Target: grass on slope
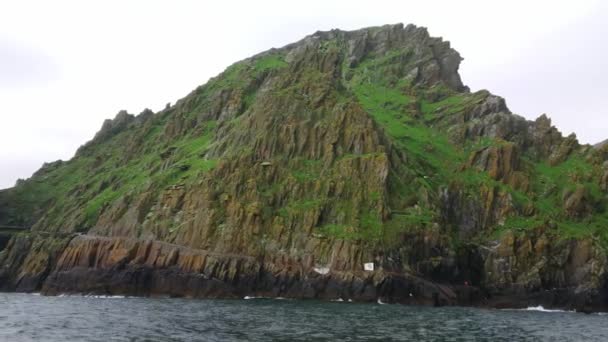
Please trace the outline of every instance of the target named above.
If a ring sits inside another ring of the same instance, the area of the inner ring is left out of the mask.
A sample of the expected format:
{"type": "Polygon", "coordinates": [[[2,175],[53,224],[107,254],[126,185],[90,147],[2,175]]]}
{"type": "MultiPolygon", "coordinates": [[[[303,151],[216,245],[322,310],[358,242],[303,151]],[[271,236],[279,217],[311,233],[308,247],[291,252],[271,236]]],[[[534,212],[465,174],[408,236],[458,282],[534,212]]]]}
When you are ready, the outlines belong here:
{"type": "MultiPolygon", "coordinates": [[[[580,184],[585,186],[596,204],[604,197],[597,183],[597,172],[591,164],[576,154],[557,166],[550,166],[546,162],[531,163],[528,171],[531,175],[531,193],[524,193],[491,178],[486,173],[471,169],[462,171],[461,166],[471,151],[488,146],[501,145],[500,141],[486,138],[479,141],[465,144],[464,148],[456,147],[451,144],[445,135],[428,125],[442,116],[459,112],[483,99],[486,93],[472,94],[448,94],[437,101],[431,101],[424,97],[417,97],[406,82],[382,76],[390,74],[383,66],[387,58],[395,58],[399,51],[387,54],[387,57],[364,61],[354,70],[350,85],[351,89],[361,105],[375,120],[393,140],[393,142],[409,156],[408,165],[419,177],[413,182],[400,183],[393,184],[397,193],[407,193],[415,197],[422,187],[434,192],[438,185],[446,185],[454,181],[460,182],[474,193],[479,186],[496,187],[511,194],[516,205],[533,204],[538,212],[532,217],[514,216],[509,217],[502,227],[496,227],[497,230],[512,229],[529,229],[543,225],[549,220],[558,221],[558,233],[564,237],[577,237],[595,235],[608,243],[608,215],[603,207],[588,219],[576,220],[565,218],[562,213],[562,195],[564,190],[580,184]]],[[[391,224],[403,227],[429,224],[434,218],[430,212],[419,213],[411,212],[407,215],[394,215],[391,224]]],[[[344,228],[332,227],[331,231],[345,232],[344,228]]]]}

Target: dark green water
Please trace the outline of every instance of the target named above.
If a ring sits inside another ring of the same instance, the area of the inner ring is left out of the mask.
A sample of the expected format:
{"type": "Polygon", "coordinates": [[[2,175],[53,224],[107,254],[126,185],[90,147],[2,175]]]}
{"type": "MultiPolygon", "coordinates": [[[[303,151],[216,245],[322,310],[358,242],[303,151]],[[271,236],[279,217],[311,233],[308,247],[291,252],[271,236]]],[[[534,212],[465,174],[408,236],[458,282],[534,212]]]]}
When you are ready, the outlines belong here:
{"type": "Polygon", "coordinates": [[[399,305],[388,305],[263,299],[243,300],[201,300],[173,299],[69,297],[50,297],[22,294],[0,293],[0,341],[310,341],[566,341],[608,341],[608,316],[599,314],[587,315],[578,313],[511,310],[491,310],[453,307],[445,308],[411,307],[399,305]]]}

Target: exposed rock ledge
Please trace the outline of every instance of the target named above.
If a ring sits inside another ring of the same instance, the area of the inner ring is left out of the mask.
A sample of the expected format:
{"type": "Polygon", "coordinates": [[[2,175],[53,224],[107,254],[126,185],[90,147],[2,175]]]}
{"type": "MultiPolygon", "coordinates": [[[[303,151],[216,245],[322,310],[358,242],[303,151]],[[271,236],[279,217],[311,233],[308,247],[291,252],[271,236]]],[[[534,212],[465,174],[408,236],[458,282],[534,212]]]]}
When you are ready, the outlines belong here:
{"type": "Polygon", "coordinates": [[[70,292],[119,294],[145,296],[167,295],[172,296],[206,298],[241,298],[245,296],[255,296],[328,299],[345,298],[362,301],[374,301],[380,298],[384,301],[428,305],[447,305],[459,302],[459,294],[452,288],[436,284],[414,276],[381,271],[369,272],[333,272],[323,275],[311,269],[305,269],[302,264],[281,263],[281,259],[272,262],[241,255],[219,254],[156,241],[148,241],[124,238],[111,238],[81,235],[74,238],[62,254],[54,270],[43,284],[42,293],[51,295],[70,292]]]}
{"type": "Polygon", "coordinates": [[[1,290],[28,292],[39,291],[46,295],[74,293],[150,296],[167,296],[197,298],[242,298],[246,296],[277,297],[330,300],[339,298],[357,301],[375,301],[419,305],[453,305],[495,307],[522,307],[539,305],[589,311],[606,311],[605,301],[597,300],[590,301],[588,293],[572,288],[560,288],[538,291],[513,286],[491,293],[472,285],[439,284],[408,273],[387,271],[381,268],[371,272],[362,271],[317,272],[314,268],[284,260],[268,260],[239,255],[213,253],[157,241],[82,235],[77,235],[71,238],[57,238],[25,236],[13,239],[0,259],[13,259],[12,265],[21,265],[19,270],[0,269],[1,290]],[[17,278],[10,278],[10,274],[18,274],[17,278]]]}

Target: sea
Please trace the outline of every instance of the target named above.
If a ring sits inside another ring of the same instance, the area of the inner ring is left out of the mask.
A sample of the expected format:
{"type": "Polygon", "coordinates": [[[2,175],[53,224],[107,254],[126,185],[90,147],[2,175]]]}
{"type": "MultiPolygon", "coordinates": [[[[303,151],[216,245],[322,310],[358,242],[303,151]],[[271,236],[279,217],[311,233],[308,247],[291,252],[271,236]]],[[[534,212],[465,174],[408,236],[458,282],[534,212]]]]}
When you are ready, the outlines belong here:
{"type": "Polygon", "coordinates": [[[35,294],[0,293],[0,341],[239,341],[608,341],[608,314],[587,314],[534,307],[516,310],[507,310],[454,307],[424,307],[377,303],[357,303],[339,299],[329,302],[275,298],[247,298],[231,300],[217,300],[99,296],[43,296],[35,294]]]}

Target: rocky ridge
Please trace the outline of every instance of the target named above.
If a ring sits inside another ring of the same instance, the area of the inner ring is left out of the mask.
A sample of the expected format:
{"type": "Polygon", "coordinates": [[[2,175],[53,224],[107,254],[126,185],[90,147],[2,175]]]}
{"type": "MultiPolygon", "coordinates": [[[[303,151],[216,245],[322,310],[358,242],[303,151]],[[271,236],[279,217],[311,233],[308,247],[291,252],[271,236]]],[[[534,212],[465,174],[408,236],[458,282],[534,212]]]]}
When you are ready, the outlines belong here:
{"type": "Polygon", "coordinates": [[[11,291],[41,291],[47,295],[67,292],[204,297],[270,296],[395,302],[417,304],[517,307],[540,305],[590,311],[608,308],[606,280],[608,149],[579,144],[575,136],[562,137],[545,114],[533,122],[511,113],[503,99],[486,91],[470,92],[457,74],[461,56],[442,39],[430,37],[426,29],[410,25],[389,25],[353,31],[317,32],[296,43],[267,51],[235,64],[176,103],[157,113],[147,110],[136,116],[122,110],[114,120],[107,120],[95,138],[80,148],[71,161],[46,164],[31,178],[0,194],[0,224],[33,225],[30,233],[15,235],[0,254],[0,288],[11,291]],[[365,270],[363,264],[373,264],[373,270],[365,270]]]}

